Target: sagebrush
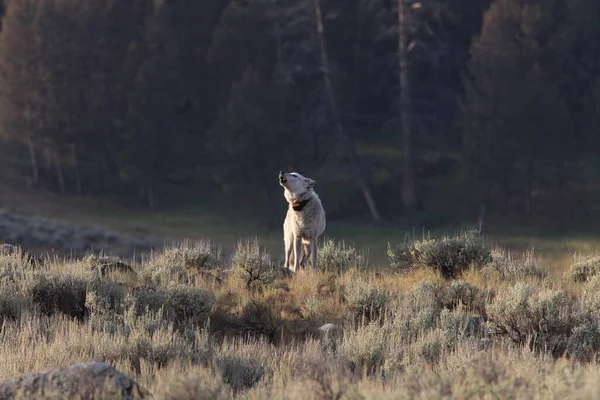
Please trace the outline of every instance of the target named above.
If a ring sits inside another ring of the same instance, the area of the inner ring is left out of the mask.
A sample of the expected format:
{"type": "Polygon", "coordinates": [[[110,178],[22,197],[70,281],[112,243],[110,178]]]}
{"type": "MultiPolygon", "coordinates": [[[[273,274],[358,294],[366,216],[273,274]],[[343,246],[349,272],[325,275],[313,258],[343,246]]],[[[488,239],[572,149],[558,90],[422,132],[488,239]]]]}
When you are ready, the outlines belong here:
{"type": "Polygon", "coordinates": [[[592,268],[573,268],[575,275],[549,274],[541,259],[514,256],[506,251],[487,251],[478,237],[463,236],[411,244],[412,264],[398,275],[399,259],[392,257],[391,272],[368,270],[355,249],[329,241],[319,253],[329,255],[321,271],[304,270],[292,276],[284,275],[256,240],[239,242],[228,259],[210,242],[175,244],[139,262],[116,259],[65,259],[34,266],[24,263],[19,254],[0,255],[0,359],[0,380],[27,371],[92,360],[104,361],[130,375],[158,399],[299,398],[410,398],[421,397],[482,398],[494,396],[505,398],[586,398],[599,390],[600,312],[600,278],[592,268]],[[98,273],[98,265],[128,265],[127,273],[98,273]]]}

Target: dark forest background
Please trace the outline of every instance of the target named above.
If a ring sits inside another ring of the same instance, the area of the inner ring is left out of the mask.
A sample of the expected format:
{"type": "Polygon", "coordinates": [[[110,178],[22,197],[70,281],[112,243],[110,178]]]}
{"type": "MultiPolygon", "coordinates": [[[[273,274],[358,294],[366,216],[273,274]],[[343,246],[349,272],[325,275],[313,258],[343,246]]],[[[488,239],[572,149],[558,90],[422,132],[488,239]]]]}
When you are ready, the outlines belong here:
{"type": "Polygon", "coordinates": [[[34,189],[84,196],[108,196],[158,210],[189,203],[201,205],[210,200],[223,206],[247,207],[279,227],[284,209],[276,176],[280,169],[292,169],[316,179],[330,219],[355,218],[383,221],[419,215],[431,224],[479,217],[569,223],[600,217],[598,186],[600,179],[600,4],[599,0],[201,0],[3,0],[0,39],[0,177],[6,184],[23,184],[34,189]]]}

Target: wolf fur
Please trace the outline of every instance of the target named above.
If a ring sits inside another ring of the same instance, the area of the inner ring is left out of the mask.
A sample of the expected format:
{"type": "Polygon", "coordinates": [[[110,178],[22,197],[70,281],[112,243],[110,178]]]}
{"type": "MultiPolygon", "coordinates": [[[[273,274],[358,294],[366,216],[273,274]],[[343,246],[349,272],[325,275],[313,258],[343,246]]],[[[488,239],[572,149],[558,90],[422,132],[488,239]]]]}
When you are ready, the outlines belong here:
{"type": "Polygon", "coordinates": [[[279,183],[284,189],[284,195],[288,203],[288,211],[283,225],[285,249],[285,262],[284,267],[296,273],[300,266],[304,267],[307,260],[312,254],[312,268],[315,272],[318,268],[317,257],[317,241],[319,236],[323,234],[326,226],[325,212],[320,199],[314,191],[316,181],[295,172],[287,173],[280,170],[279,177],[279,183]]]}

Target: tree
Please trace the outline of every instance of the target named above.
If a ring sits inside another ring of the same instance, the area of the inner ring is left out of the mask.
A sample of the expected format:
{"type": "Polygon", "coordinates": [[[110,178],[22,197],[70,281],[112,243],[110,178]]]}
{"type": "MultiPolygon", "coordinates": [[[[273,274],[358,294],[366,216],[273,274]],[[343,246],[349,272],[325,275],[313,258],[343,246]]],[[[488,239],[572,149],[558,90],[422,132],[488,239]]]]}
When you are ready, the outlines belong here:
{"type": "Polygon", "coordinates": [[[136,43],[137,54],[133,56],[140,60],[138,69],[134,78],[132,90],[128,97],[127,131],[124,148],[120,155],[119,166],[124,180],[137,185],[139,194],[151,209],[158,208],[162,190],[162,183],[172,174],[181,171],[194,150],[186,141],[188,134],[185,130],[179,129],[177,112],[184,94],[184,84],[177,60],[179,53],[179,45],[173,32],[171,9],[166,3],[155,2],[155,7],[146,24],[146,29],[140,42],[136,43]]]}
{"type": "Polygon", "coordinates": [[[543,185],[556,167],[567,161],[571,153],[567,151],[573,130],[572,118],[556,84],[540,63],[542,49],[536,37],[543,9],[539,6],[523,5],[512,0],[496,0],[485,16],[482,34],[474,40],[467,72],[464,78],[466,92],[461,104],[460,121],[464,137],[464,164],[477,197],[484,206],[489,203],[494,191],[499,191],[507,202],[512,192],[516,191],[523,194],[526,215],[531,213],[533,185],[543,185]]]}
{"type": "Polygon", "coordinates": [[[286,126],[278,115],[281,115],[282,104],[278,102],[277,91],[250,66],[244,72],[240,80],[233,84],[229,101],[209,133],[210,146],[216,157],[221,161],[215,171],[216,178],[222,187],[238,198],[251,202],[256,200],[246,199],[249,187],[253,193],[260,193],[267,201],[258,201],[257,204],[268,204],[264,210],[269,219],[274,219],[273,210],[277,208],[273,195],[274,191],[277,187],[274,182],[276,172],[289,163],[294,154],[294,150],[298,145],[298,138],[286,126]]]}

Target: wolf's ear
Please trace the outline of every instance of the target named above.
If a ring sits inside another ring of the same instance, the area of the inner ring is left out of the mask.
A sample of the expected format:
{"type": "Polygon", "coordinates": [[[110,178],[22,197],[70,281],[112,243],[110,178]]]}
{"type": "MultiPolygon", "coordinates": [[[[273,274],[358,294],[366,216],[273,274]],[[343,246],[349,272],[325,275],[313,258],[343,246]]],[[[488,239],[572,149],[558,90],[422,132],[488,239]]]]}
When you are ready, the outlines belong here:
{"type": "Polygon", "coordinates": [[[305,178],[306,183],[307,183],[309,188],[313,188],[317,182],[314,180],[309,178],[305,178]]]}

